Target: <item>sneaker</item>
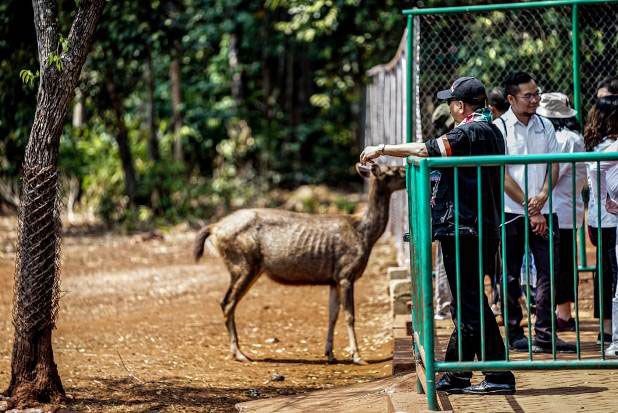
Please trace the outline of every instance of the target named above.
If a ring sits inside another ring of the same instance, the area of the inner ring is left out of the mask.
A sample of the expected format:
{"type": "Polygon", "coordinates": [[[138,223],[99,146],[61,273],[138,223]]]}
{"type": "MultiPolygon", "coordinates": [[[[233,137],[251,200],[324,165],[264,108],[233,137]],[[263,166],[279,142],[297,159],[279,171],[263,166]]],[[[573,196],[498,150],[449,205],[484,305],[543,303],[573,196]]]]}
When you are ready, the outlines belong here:
{"type": "Polygon", "coordinates": [[[557,317],[556,322],[557,331],[560,332],[572,331],[576,331],[575,321],[574,318],[569,318],[569,320],[564,320],[559,317],[557,317]]]}
{"type": "MultiPolygon", "coordinates": [[[[607,343],[612,343],[612,335],[607,333],[604,333],[604,342],[607,343]]],[[[601,339],[600,332],[597,336],[597,338],[596,342],[599,346],[601,343],[601,339]]]]}
{"type": "Polygon", "coordinates": [[[513,350],[519,352],[527,352],[528,350],[528,338],[524,335],[520,335],[522,336],[519,336],[509,340],[509,346],[510,350],[513,350]]]}
{"type": "Polygon", "coordinates": [[[450,394],[461,394],[465,388],[470,387],[470,379],[458,377],[451,373],[447,372],[440,378],[436,384],[436,391],[441,391],[446,392],[450,394]]]}
{"type": "Polygon", "coordinates": [[[486,395],[510,395],[515,394],[515,384],[506,384],[494,383],[484,380],[481,383],[464,388],[462,392],[465,394],[486,395]]]}
{"type": "Polygon", "coordinates": [[[618,357],[618,343],[616,342],[612,342],[608,348],[606,348],[605,352],[605,356],[608,357],[618,357]]]}
{"type": "MultiPolygon", "coordinates": [[[[556,353],[576,353],[576,346],[561,339],[556,336],[556,353]]],[[[544,341],[542,342],[535,339],[533,344],[532,351],[535,353],[552,353],[552,345],[551,341],[547,342],[544,341]]]]}

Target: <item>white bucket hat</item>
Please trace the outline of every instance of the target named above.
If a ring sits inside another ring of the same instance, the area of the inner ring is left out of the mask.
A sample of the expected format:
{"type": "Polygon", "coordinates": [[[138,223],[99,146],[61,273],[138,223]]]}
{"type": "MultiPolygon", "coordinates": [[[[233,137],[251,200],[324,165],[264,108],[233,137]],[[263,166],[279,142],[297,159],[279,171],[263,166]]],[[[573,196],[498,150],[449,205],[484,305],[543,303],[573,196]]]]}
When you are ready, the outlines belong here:
{"type": "Polygon", "coordinates": [[[557,92],[553,92],[551,93],[543,93],[541,96],[541,100],[536,112],[539,115],[550,118],[570,118],[575,116],[577,112],[570,107],[570,103],[568,98],[565,94],[557,92]]]}

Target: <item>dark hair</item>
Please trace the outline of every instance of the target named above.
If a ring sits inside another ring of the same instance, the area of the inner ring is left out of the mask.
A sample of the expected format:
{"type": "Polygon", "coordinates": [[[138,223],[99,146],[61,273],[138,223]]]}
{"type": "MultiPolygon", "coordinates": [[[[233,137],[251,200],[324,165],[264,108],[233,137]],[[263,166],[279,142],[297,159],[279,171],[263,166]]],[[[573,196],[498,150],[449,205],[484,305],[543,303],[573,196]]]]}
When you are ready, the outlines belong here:
{"type": "Polygon", "coordinates": [[[507,100],[503,89],[499,87],[496,87],[491,90],[487,96],[488,104],[494,107],[501,112],[506,112],[510,106],[507,100]]]}
{"type": "Polygon", "coordinates": [[[589,113],[584,132],[584,139],[587,151],[593,151],[596,146],[606,138],[618,139],[618,95],[611,95],[599,99],[592,108],[589,113]]]}
{"type": "Polygon", "coordinates": [[[614,76],[608,76],[601,80],[597,85],[597,91],[602,88],[604,88],[608,89],[609,93],[612,94],[618,94],[618,77],[614,76]]]}
{"type": "Polygon", "coordinates": [[[531,75],[525,72],[518,71],[510,74],[504,81],[503,87],[505,92],[506,96],[510,95],[515,96],[519,89],[519,85],[527,83],[535,80],[531,75]]]}
{"type": "Polygon", "coordinates": [[[559,131],[563,129],[567,129],[573,131],[579,131],[579,125],[577,121],[576,117],[564,118],[558,118],[544,117],[552,123],[556,131],[559,131]]]}

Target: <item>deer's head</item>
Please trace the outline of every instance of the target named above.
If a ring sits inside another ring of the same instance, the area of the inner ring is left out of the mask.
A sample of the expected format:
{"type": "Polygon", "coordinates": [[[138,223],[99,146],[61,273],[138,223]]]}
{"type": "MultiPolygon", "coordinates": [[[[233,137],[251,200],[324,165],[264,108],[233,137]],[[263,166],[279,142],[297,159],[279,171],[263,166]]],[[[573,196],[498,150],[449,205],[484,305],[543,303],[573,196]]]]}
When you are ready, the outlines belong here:
{"type": "Polygon", "coordinates": [[[356,169],[359,175],[375,184],[379,190],[384,190],[390,193],[407,188],[406,187],[405,168],[404,166],[399,166],[379,165],[375,163],[364,165],[357,163],[356,165],[356,169]]]}

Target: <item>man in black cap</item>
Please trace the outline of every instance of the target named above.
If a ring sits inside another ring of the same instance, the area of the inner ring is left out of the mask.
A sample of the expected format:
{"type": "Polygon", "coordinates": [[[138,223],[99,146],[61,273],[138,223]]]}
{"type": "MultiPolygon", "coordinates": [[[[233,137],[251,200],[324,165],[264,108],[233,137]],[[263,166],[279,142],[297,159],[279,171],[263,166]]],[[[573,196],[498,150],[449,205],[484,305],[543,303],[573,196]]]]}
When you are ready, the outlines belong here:
{"type": "MultiPolygon", "coordinates": [[[[449,89],[438,92],[437,97],[448,102],[450,111],[456,123],[455,128],[443,135],[426,141],[392,145],[367,146],[360,156],[361,163],[365,164],[382,155],[402,157],[413,156],[465,156],[505,154],[505,146],[502,134],[492,122],[491,111],[485,106],[486,92],[482,83],[474,77],[463,77],[456,80],[449,89]]],[[[458,180],[459,190],[459,210],[460,260],[462,361],[473,361],[475,356],[481,361],[481,342],[478,249],[477,168],[460,168],[458,180]]],[[[451,167],[431,171],[432,194],[431,198],[433,239],[441,241],[444,263],[453,296],[456,297],[456,269],[454,198],[454,175],[451,167]]],[[[482,167],[483,237],[483,257],[493,259],[499,241],[498,231],[501,203],[499,167],[482,167]]],[[[471,372],[445,373],[436,385],[437,390],[453,393],[486,394],[511,394],[515,392],[515,380],[511,371],[501,372],[485,372],[485,380],[474,386],[470,385],[471,372]]],[[[483,293],[483,307],[485,322],[485,360],[505,360],[505,349],[498,325],[483,293]]],[[[455,326],[446,350],[445,361],[458,361],[457,312],[455,298],[451,305],[451,312],[455,326]]]]}

